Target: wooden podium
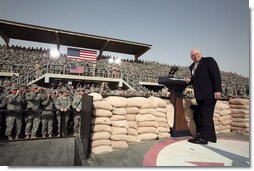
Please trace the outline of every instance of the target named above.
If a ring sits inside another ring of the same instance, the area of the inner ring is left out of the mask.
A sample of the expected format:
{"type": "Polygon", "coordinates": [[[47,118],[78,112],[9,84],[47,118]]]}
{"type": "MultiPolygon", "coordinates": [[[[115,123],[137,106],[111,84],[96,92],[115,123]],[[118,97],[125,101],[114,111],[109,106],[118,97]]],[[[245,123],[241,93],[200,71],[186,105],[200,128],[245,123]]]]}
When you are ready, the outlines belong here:
{"type": "Polygon", "coordinates": [[[163,84],[169,89],[170,93],[170,100],[174,107],[174,124],[172,129],[170,129],[170,133],[172,137],[177,137],[190,136],[191,134],[187,125],[187,124],[184,113],[183,104],[182,91],[186,88],[187,84],[185,80],[183,79],[169,78],[171,77],[165,76],[161,76],[163,77],[159,77],[158,82],[159,84],[163,84]]]}

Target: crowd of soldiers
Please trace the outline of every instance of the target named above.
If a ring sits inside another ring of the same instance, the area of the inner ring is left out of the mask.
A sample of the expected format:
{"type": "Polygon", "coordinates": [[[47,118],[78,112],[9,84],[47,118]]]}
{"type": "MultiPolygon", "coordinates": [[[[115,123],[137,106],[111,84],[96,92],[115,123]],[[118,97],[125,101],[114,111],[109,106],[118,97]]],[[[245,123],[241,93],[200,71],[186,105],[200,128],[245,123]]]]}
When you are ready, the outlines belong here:
{"type": "Polygon", "coordinates": [[[31,86],[27,86],[23,85],[19,86],[15,85],[12,85],[8,87],[4,86],[0,86],[0,117],[1,122],[0,125],[2,134],[3,134],[1,138],[8,138],[8,140],[19,139],[23,137],[24,139],[36,138],[39,136],[43,137],[62,136],[66,136],[71,135],[78,136],[80,127],[80,116],[82,101],[82,95],[86,93],[84,88],[78,88],[74,91],[72,91],[65,86],[57,89],[41,87],[36,84],[32,84],[31,86]]]}

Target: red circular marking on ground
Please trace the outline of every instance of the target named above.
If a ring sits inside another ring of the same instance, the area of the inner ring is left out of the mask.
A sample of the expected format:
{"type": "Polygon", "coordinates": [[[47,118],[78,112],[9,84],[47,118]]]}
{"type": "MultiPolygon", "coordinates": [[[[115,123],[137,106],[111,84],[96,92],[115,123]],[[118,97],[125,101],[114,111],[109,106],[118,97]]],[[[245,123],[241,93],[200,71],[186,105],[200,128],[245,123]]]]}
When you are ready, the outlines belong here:
{"type": "MultiPolygon", "coordinates": [[[[185,138],[185,139],[176,140],[172,139],[169,139],[165,141],[159,143],[155,145],[145,154],[143,162],[143,166],[157,166],[156,160],[159,153],[163,148],[167,146],[176,142],[183,141],[189,138],[185,138]]],[[[217,138],[219,139],[226,140],[242,141],[246,141],[248,140],[243,140],[235,138],[217,138]]]]}

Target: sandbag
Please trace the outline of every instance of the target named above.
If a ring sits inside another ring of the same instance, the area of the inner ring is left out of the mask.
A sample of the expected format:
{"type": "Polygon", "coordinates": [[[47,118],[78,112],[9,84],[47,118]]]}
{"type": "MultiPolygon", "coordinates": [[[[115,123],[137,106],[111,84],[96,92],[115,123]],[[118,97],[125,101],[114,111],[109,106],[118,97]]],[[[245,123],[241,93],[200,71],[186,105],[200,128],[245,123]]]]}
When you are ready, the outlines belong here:
{"type": "Polygon", "coordinates": [[[139,114],[152,114],[156,113],[156,109],[140,109],[139,112],[139,114]]]}
{"type": "Polygon", "coordinates": [[[139,109],[142,105],[142,104],[147,102],[147,99],[143,97],[130,97],[132,98],[127,98],[126,101],[126,106],[129,107],[139,107],[139,109]]]}
{"type": "Polygon", "coordinates": [[[115,149],[121,149],[128,148],[128,145],[126,141],[116,141],[112,140],[111,143],[112,148],[115,149]]]}
{"type": "Polygon", "coordinates": [[[231,104],[238,105],[249,105],[249,100],[247,99],[236,98],[232,98],[230,99],[229,100],[230,105],[231,104]]]}
{"type": "Polygon", "coordinates": [[[110,118],[106,117],[93,117],[91,121],[91,124],[99,124],[110,125],[112,121],[111,122],[110,118]]]}
{"type": "Polygon", "coordinates": [[[172,136],[168,133],[164,132],[160,132],[158,135],[159,140],[160,139],[163,139],[171,137],[172,136]]]}
{"type": "Polygon", "coordinates": [[[244,114],[249,114],[249,110],[243,109],[231,109],[231,114],[237,114],[241,113],[244,114]]]}
{"type": "Polygon", "coordinates": [[[138,124],[138,127],[152,127],[157,128],[158,126],[158,122],[156,121],[141,121],[143,122],[138,122],[137,126],[138,124]]]}
{"type": "Polygon", "coordinates": [[[112,126],[119,127],[123,127],[128,129],[129,127],[128,121],[126,120],[121,120],[119,121],[112,121],[112,126]]]}
{"type": "Polygon", "coordinates": [[[165,127],[159,127],[157,128],[159,132],[170,132],[170,129],[165,127]]]}
{"type": "Polygon", "coordinates": [[[129,135],[117,134],[115,135],[111,135],[110,139],[113,140],[122,141],[126,141],[128,136],[129,135]]]}
{"type": "Polygon", "coordinates": [[[220,133],[222,130],[226,130],[231,128],[231,126],[230,125],[226,125],[222,126],[224,125],[219,125],[220,129],[220,133]]]}
{"type": "Polygon", "coordinates": [[[220,126],[221,125],[230,125],[232,121],[231,119],[227,119],[229,120],[225,120],[219,121],[220,126]]]}
{"type": "Polygon", "coordinates": [[[232,118],[232,121],[237,122],[249,122],[249,118],[232,118]]]}
{"type": "Polygon", "coordinates": [[[109,139],[111,136],[109,132],[92,132],[90,137],[92,141],[93,140],[104,139],[109,139]]]}
{"type": "Polygon", "coordinates": [[[137,136],[138,134],[138,133],[137,129],[131,128],[129,128],[128,131],[128,135],[132,135],[137,136]]]}
{"type": "Polygon", "coordinates": [[[112,115],[114,116],[110,117],[111,121],[115,121],[124,120],[126,119],[126,116],[124,115],[112,115]]]}
{"type": "Polygon", "coordinates": [[[169,127],[169,125],[165,122],[156,122],[158,123],[158,127],[169,127]]]}
{"type": "Polygon", "coordinates": [[[249,105],[236,105],[230,104],[230,108],[233,109],[244,109],[249,110],[249,105]]]}
{"type": "Polygon", "coordinates": [[[166,113],[158,112],[158,111],[153,114],[158,117],[166,118],[166,113]]]}
{"type": "Polygon", "coordinates": [[[249,118],[249,114],[238,113],[238,114],[231,113],[231,117],[234,118],[249,118]]]}
{"type": "Polygon", "coordinates": [[[111,133],[112,131],[112,129],[110,125],[106,125],[98,124],[94,125],[92,124],[91,126],[91,130],[94,132],[107,132],[111,133]]]}
{"type": "Polygon", "coordinates": [[[96,101],[100,101],[104,98],[100,95],[102,94],[96,93],[91,93],[87,95],[92,96],[93,96],[93,102],[96,101]]]}
{"type": "Polygon", "coordinates": [[[157,134],[151,133],[143,133],[138,135],[138,139],[142,140],[140,141],[147,140],[152,140],[157,138],[157,134]]]}
{"type": "Polygon", "coordinates": [[[172,104],[168,104],[166,108],[167,110],[166,117],[167,115],[167,122],[170,127],[173,127],[174,121],[174,106],[172,104]]]}
{"type": "Polygon", "coordinates": [[[126,115],[127,113],[126,109],[124,108],[114,108],[112,112],[113,114],[118,115],[126,115]]]}
{"type": "Polygon", "coordinates": [[[166,108],[167,107],[163,108],[156,108],[156,111],[161,113],[165,113],[163,114],[165,115],[167,111],[166,108]]]}
{"type": "Polygon", "coordinates": [[[113,148],[111,146],[103,145],[101,146],[99,146],[91,148],[91,152],[95,154],[101,154],[108,153],[113,151],[113,148]]]}
{"type": "Polygon", "coordinates": [[[111,145],[111,141],[108,139],[100,139],[96,140],[92,140],[91,143],[91,147],[95,147],[104,145],[109,146],[111,145]]]}
{"type": "Polygon", "coordinates": [[[150,96],[148,99],[152,101],[157,107],[165,108],[166,106],[166,105],[165,101],[158,97],[150,96]]]}
{"type": "Polygon", "coordinates": [[[165,122],[166,123],[167,122],[166,118],[158,117],[156,117],[156,121],[159,122],[165,122]]]}
{"type": "Polygon", "coordinates": [[[110,96],[105,98],[104,99],[104,100],[110,103],[113,107],[122,108],[126,107],[126,98],[117,96],[110,96]]]}
{"type": "Polygon", "coordinates": [[[135,114],[139,113],[139,108],[137,107],[126,107],[127,114],[135,114]]]}
{"type": "Polygon", "coordinates": [[[111,135],[123,134],[127,134],[128,132],[128,130],[126,128],[122,127],[116,127],[112,126],[112,130],[111,135]]]}
{"type": "Polygon", "coordinates": [[[137,114],[136,119],[136,121],[140,122],[143,121],[156,121],[156,117],[154,115],[150,114],[137,114]]]}
{"type": "Polygon", "coordinates": [[[105,101],[97,101],[93,102],[93,107],[96,109],[103,109],[112,111],[113,110],[113,106],[109,103],[105,101]]]}
{"type": "Polygon", "coordinates": [[[138,136],[128,135],[127,142],[140,142],[142,140],[138,139],[138,136]]]}
{"type": "Polygon", "coordinates": [[[218,103],[218,100],[215,106],[215,109],[223,110],[230,109],[230,106],[228,104],[222,103],[218,103]]]}
{"type": "Polygon", "coordinates": [[[223,115],[225,116],[220,116],[219,121],[221,121],[231,119],[231,115],[223,115]]]}
{"type": "Polygon", "coordinates": [[[126,114],[126,120],[129,121],[136,121],[136,114],[126,114]]]}
{"type": "Polygon", "coordinates": [[[249,128],[249,122],[243,123],[245,122],[238,122],[240,123],[236,122],[232,122],[231,125],[232,126],[238,127],[249,128]]]}
{"type": "Polygon", "coordinates": [[[159,132],[157,128],[151,127],[138,127],[137,130],[139,134],[146,133],[153,133],[158,134],[159,132]]]}
{"type": "Polygon", "coordinates": [[[129,127],[130,128],[138,129],[137,128],[137,122],[135,121],[128,121],[129,127]]]}
{"type": "Polygon", "coordinates": [[[102,109],[94,109],[93,112],[93,116],[109,117],[113,116],[112,112],[108,110],[102,109]]]}

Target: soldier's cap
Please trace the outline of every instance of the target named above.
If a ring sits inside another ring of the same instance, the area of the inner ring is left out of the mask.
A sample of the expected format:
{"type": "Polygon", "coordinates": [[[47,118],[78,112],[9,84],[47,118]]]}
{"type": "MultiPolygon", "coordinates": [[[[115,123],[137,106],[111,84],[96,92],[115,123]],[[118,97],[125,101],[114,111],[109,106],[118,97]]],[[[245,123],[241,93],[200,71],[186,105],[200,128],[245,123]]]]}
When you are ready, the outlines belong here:
{"type": "Polygon", "coordinates": [[[59,91],[64,92],[69,92],[69,90],[68,89],[64,87],[65,88],[63,88],[59,91]]]}
{"type": "Polygon", "coordinates": [[[32,84],[31,87],[32,88],[38,88],[40,87],[36,84],[32,84]]]}
{"type": "Polygon", "coordinates": [[[10,90],[16,90],[20,88],[17,86],[12,86],[11,85],[10,90]]]}

